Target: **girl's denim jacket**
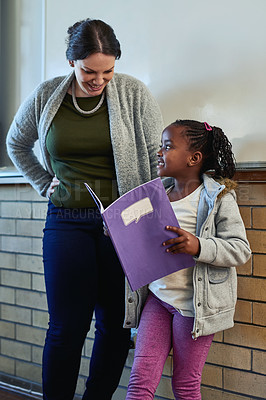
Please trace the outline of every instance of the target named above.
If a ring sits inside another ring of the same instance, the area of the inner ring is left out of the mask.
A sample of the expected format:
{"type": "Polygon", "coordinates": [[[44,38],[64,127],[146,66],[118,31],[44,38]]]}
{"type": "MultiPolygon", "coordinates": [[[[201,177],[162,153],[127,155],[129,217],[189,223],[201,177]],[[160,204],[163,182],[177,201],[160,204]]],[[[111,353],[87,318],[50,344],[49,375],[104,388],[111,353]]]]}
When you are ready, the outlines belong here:
{"type": "MultiPolygon", "coordinates": [[[[236,195],[234,190],[236,183],[228,179],[219,182],[204,174],[203,179],[204,186],[201,192],[198,209],[196,235],[200,242],[200,253],[198,257],[194,257],[195,261],[193,276],[194,296],[193,301],[195,314],[192,335],[193,339],[230,328],[235,324],[233,320],[237,295],[237,276],[235,267],[240,266],[247,262],[250,257],[251,253],[244,226],[236,200],[236,195]]],[[[140,315],[148,293],[148,288],[144,287],[135,292],[131,291],[126,281],[126,301],[124,326],[128,328],[137,328],[139,323],[140,315]]],[[[169,187],[174,181],[170,178],[164,181],[165,188],[169,187]]]]}

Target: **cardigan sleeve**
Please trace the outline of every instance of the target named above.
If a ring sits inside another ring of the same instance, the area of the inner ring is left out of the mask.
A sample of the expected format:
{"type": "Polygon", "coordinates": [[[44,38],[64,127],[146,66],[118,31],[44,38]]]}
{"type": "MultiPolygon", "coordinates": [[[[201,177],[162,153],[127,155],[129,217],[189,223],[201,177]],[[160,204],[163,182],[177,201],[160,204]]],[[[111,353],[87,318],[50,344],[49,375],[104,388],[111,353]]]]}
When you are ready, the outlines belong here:
{"type": "Polygon", "coordinates": [[[143,90],[143,94],[141,104],[142,104],[141,117],[143,126],[143,130],[149,155],[151,171],[151,178],[153,179],[157,177],[157,154],[161,141],[161,137],[164,126],[161,111],[157,102],[151,94],[149,90],[144,86],[143,90]]]}
{"type": "Polygon", "coordinates": [[[43,167],[35,155],[33,150],[35,143],[38,139],[38,117],[39,111],[38,107],[40,107],[36,98],[37,88],[21,105],[16,114],[8,132],[6,142],[8,155],[18,170],[28,181],[40,195],[45,196],[52,179],[52,177],[43,167]]]}

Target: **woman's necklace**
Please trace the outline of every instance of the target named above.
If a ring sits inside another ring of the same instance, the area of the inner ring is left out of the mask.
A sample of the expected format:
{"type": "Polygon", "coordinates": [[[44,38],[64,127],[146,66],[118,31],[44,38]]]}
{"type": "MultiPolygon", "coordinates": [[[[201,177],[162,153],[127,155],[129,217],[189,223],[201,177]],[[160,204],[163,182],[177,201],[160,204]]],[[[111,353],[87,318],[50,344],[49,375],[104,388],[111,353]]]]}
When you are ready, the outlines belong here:
{"type": "Polygon", "coordinates": [[[75,83],[73,79],[72,84],[72,98],[74,106],[76,109],[78,111],[83,114],[87,114],[85,115],[91,114],[95,112],[100,108],[103,103],[105,96],[105,92],[103,91],[99,102],[92,110],[86,111],[81,109],[78,105],[75,94],[75,83]]]}

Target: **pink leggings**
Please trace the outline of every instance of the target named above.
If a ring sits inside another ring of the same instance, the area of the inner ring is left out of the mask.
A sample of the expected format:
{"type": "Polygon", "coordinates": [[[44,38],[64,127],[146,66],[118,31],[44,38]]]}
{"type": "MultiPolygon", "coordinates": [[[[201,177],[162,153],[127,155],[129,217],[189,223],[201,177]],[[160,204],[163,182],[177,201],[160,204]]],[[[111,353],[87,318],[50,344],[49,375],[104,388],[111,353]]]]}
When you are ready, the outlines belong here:
{"type": "Polygon", "coordinates": [[[183,317],[175,308],[160,300],[150,292],[143,310],[137,337],[134,361],[131,373],[126,400],[148,400],[153,399],[162,374],[164,365],[171,348],[173,348],[173,367],[172,386],[175,399],[180,400],[201,400],[200,388],[202,371],[214,335],[200,337],[196,340],[192,340],[191,333],[193,326],[193,318],[189,317],[183,317]]]}

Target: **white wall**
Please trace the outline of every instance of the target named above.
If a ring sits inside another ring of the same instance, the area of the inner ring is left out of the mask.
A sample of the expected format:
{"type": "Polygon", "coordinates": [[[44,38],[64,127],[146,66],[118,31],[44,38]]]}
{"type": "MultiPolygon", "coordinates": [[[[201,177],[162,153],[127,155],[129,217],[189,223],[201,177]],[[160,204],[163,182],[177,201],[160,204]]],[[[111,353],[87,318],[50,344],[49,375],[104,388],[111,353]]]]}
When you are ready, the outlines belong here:
{"type": "Polygon", "coordinates": [[[103,0],[99,2],[88,0],[46,0],[46,16],[45,79],[71,71],[65,58],[65,41],[67,28],[78,20],[89,17],[102,19],[113,27],[121,44],[123,57],[116,63],[116,71],[130,74],[140,79],[146,83],[160,104],[166,125],[178,118],[187,118],[205,120],[222,128],[232,141],[238,162],[266,162],[265,112],[266,106],[266,0],[167,0],[163,1],[153,0],[137,0],[133,1],[119,0],[103,0]]]}

